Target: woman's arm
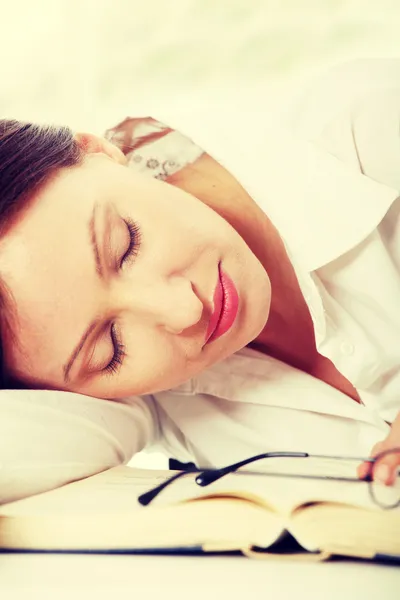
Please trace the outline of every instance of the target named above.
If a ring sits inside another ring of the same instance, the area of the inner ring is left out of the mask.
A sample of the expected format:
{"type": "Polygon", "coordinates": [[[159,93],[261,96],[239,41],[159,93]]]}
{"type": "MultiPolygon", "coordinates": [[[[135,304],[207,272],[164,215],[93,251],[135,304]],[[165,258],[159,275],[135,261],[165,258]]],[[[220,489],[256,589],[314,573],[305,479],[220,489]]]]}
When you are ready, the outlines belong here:
{"type": "Polygon", "coordinates": [[[158,435],[158,420],[151,398],[134,397],[121,401],[108,401],[67,392],[35,390],[2,390],[0,394],[0,504],[42,492],[76,480],[84,478],[129,461],[133,455],[155,441],[158,435]]]}

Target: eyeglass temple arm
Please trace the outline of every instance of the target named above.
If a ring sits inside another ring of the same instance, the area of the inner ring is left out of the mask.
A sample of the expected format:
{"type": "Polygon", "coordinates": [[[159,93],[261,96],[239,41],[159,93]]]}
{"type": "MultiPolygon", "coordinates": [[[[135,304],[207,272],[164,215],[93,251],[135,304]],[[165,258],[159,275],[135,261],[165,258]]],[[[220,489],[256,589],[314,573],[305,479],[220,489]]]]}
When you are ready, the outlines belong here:
{"type": "Polygon", "coordinates": [[[185,471],[181,471],[177,473],[162,483],[158,486],[143,494],[138,497],[138,501],[142,506],[146,506],[162,491],[168,486],[176,480],[194,470],[187,470],[185,471]]]}
{"type": "MultiPolygon", "coordinates": [[[[299,452],[270,452],[257,455],[236,463],[232,464],[220,469],[203,470],[197,478],[196,476],[196,483],[204,487],[212,483],[227,474],[234,471],[243,466],[263,458],[282,457],[300,457],[304,458],[309,456],[309,453],[299,452]]],[[[158,486],[139,496],[138,501],[142,506],[146,506],[154,500],[158,494],[176,480],[189,473],[198,471],[200,469],[194,468],[179,472],[163,482],[158,486]]]]}
{"type": "Polygon", "coordinates": [[[198,485],[204,487],[216,481],[226,475],[233,472],[246,465],[264,458],[286,457],[295,458],[304,458],[309,457],[309,454],[304,452],[270,452],[266,453],[263,453],[224,467],[220,469],[206,470],[198,475],[195,480],[198,485]]]}

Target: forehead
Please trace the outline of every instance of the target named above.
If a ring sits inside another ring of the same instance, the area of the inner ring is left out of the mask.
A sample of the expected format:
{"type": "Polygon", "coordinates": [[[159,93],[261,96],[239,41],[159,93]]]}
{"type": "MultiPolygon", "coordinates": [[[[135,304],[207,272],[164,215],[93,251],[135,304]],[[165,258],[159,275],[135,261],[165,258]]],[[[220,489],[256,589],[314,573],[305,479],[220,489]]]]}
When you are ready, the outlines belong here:
{"type": "Polygon", "coordinates": [[[31,374],[40,379],[51,381],[60,376],[60,366],[66,359],[88,323],[93,301],[90,292],[95,283],[95,271],[88,231],[88,225],[94,205],[104,194],[104,187],[91,164],[62,172],[40,191],[24,210],[0,243],[0,276],[11,293],[13,307],[16,345],[9,340],[6,349],[6,359],[12,369],[25,375],[31,374]]]}

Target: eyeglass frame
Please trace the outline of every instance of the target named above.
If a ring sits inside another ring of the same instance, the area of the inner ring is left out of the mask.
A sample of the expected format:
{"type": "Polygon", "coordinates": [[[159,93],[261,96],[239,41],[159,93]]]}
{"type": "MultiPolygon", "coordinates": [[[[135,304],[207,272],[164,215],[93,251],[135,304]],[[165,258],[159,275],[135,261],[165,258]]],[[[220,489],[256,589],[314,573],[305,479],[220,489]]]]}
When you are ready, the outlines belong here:
{"type": "MultiPolygon", "coordinates": [[[[400,447],[396,447],[382,452],[373,457],[362,457],[310,454],[306,452],[275,451],[259,454],[221,468],[212,468],[200,469],[196,467],[191,467],[186,470],[176,473],[166,480],[157,486],[139,496],[137,500],[143,506],[148,506],[163,490],[171,485],[175,481],[188,474],[194,473],[198,473],[195,479],[196,484],[202,487],[206,487],[225,476],[234,473],[243,466],[263,459],[272,458],[312,458],[323,459],[356,461],[362,463],[369,463],[371,467],[363,478],[339,476],[280,473],[274,473],[251,471],[240,471],[240,474],[260,475],[291,478],[314,479],[353,482],[362,482],[373,483],[372,475],[373,465],[379,461],[383,457],[389,454],[400,453],[400,447]]],[[[400,506],[400,498],[395,504],[388,506],[381,503],[377,500],[373,493],[373,485],[368,486],[370,496],[373,502],[381,508],[385,510],[393,509],[400,506]]]]}

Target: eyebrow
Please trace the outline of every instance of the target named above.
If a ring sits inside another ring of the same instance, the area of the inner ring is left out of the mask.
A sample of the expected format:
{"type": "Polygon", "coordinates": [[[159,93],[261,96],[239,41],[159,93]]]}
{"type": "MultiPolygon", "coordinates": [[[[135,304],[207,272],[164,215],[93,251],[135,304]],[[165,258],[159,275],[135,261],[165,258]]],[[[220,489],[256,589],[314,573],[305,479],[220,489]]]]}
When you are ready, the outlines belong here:
{"type": "Polygon", "coordinates": [[[88,225],[90,243],[93,251],[95,261],[96,271],[102,279],[104,277],[103,270],[101,265],[99,248],[98,246],[96,233],[95,222],[96,213],[98,206],[97,204],[94,204],[93,210],[88,225]]]}
{"type": "MultiPolygon", "coordinates": [[[[96,212],[98,205],[95,203],[88,225],[88,231],[90,243],[93,252],[95,267],[96,271],[100,278],[104,279],[104,275],[100,259],[100,254],[96,236],[95,221],[96,212]]],[[[70,370],[88,338],[98,324],[98,318],[90,324],[81,337],[80,340],[74,349],[68,361],[63,367],[64,377],[64,381],[68,383],[70,370]]]]}

